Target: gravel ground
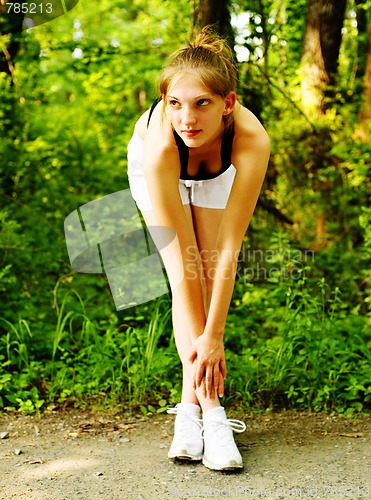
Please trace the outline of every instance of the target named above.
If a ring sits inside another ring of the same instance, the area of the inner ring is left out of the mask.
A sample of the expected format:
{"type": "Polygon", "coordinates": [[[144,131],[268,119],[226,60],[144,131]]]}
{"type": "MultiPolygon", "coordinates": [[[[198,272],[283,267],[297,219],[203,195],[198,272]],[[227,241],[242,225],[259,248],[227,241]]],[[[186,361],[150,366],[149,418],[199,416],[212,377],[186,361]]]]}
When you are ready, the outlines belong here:
{"type": "Polygon", "coordinates": [[[321,414],[295,413],[289,412],[244,418],[248,431],[235,437],[244,460],[244,469],[238,473],[210,471],[201,464],[173,462],[166,457],[172,439],[173,415],[156,415],[146,419],[73,410],[68,412],[56,411],[37,416],[0,415],[0,500],[75,500],[178,499],[221,498],[240,499],[248,498],[283,499],[291,498],[352,499],[371,499],[371,416],[359,418],[355,423],[341,417],[333,417],[321,414]]]}

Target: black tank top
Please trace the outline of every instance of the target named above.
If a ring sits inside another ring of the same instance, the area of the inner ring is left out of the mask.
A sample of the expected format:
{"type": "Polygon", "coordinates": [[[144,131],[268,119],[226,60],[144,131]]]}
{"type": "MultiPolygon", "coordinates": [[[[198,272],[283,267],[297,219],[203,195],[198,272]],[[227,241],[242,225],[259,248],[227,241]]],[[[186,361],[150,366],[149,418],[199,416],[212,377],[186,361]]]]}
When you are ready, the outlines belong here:
{"type": "MultiPolygon", "coordinates": [[[[184,142],[174,129],[173,133],[178,148],[181,166],[180,180],[205,180],[215,178],[225,172],[231,165],[231,158],[234,133],[234,122],[232,125],[228,131],[224,132],[222,140],[221,151],[221,155],[222,165],[220,170],[216,173],[211,174],[205,171],[203,164],[201,162],[198,172],[195,176],[190,176],[187,170],[188,168],[189,152],[188,148],[184,142]]],[[[158,98],[152,105],[150,111],[147,126],[148,127],[152,114],[157,104],[160,102],[161,98],[158,98]]]]}

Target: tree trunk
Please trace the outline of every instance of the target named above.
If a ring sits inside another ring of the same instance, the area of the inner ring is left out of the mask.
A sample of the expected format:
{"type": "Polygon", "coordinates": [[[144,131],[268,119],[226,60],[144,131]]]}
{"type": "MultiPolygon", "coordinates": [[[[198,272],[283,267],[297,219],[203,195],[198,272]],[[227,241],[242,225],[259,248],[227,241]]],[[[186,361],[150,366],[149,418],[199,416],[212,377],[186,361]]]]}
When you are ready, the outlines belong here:
{"type": "Polygon", "coordinates": [[[322,52],[325,67],[328,77],[330,87],[334,87],[337,83],[338,63],[342,34],[341,32],[343,27],[347,0],[324,0],[321,15],[321,23],[320,27],[321,31],[320,35],[322,52]]]}
{"type": "Polygon", "coordinates": [[[360,118],[361,124],[365,127],[362,127],[366,130],[368,125],[371,121],[371,20],[369,26],[369,39],[367,55],[366,66],[364,80],[363,101],[360,114],[360,118]]]}
{"type": "Polygon", "coordinates": [[[356,70],[356,78],[363,79],[365,72],[366,62],[368,46],[368,25],[366,9],[364,7],[364,0],[355,0],[356,10],[357,30],[358,34],[357,39],[357,47],[356,70]]]}
{"type": "Polygon", "coordinates": [[[301,60],[302,98],[303,106],[307,113],[313,115],[322,115],[326,112],[325,97],[331,94],[331,90],[336,83],[339,53],[342,36],[341,32],[343,25],[346,4],[346,0],[309,0],[308,9],[303,41],[303,47],[301,60]]]}
{"type": "Polygon", "coordinates": [[[21,34],[24,15],[11,13],[4,15],[5,11],[5,6],[3,0],[0,0],[0,38],[6,34],[10,34],[10,40],[6,47],[2,42],[0,49],[0,72],[6,73],[13,77],[14,67],[13,61],[20,48],[21,34]]]}
{"type": "Polygon", "coordinates": [[[225,8],[226,0],[203,0],[200,4],[201,9],[200,27],[202,28],[208,25],[215,25],[219,28],[223,23],[222,14],[225,8]]]}
{"type": "Polygon", "coordinates": [[[234,38],[233,31],[231,27],[229,6],[230,8],[230,0],[199,0],[197,7],[194,8],[194,25],[201,29],[204,27],[211,25],[215,27],[216,32],[227,39],[231,47],[233,48],[234,42],[234,38]]]}
{"type": "Polygon", "coordinates": [[[320,30],[320,16],[322,0],[309,0],[309,3],[303,41],[303,47],[301,61],[301,85],[302,103],[305,110],[308,114],[323,114],[325,110],[324,101],[324,91],[328,82],[328,78],[325,67],[321,49],[320,30]]]}
{"type": "Polygon", "coordinates": [[[14,140],[19,138],[23,125],[23,115],[19,105],[19,96],[17,90],[17,82],[14,70],[14,59],[19,51],[21,43],[23,16],[22,14],[11,14],[3,15],[5,10],[4,0],[0,0],[0,75],[5,73],[5,78],[0,78],[0,128],[2,145],[0,167],[0,187],[6,195],[12,195],[14,184],[15,173],[12,166],[17,164],[17,162],[10,162],[10,156],[6,153],[12,149],[17,150],[12,146],[7,149],[7,144],[13,144],[14,140]],[[6,44],[4,35],[10,35],[6,44]]]}

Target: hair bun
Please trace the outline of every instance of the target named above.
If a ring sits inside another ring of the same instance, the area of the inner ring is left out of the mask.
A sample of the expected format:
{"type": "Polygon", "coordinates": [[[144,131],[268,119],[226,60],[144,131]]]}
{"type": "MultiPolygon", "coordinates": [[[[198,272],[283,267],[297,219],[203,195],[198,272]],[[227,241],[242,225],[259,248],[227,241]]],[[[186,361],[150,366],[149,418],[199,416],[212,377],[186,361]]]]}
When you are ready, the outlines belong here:
{"type": "Polygon", "coordinates": [[[227,43],[225,39],[218,35],[212,27],[213,26],[206,26],[197,34],[193,42],[188,43],[189,48],[202,48],[207,49],[214,53],[218,55],[223,56],[229,59],[233,59],[232,52],[227,43]]]}

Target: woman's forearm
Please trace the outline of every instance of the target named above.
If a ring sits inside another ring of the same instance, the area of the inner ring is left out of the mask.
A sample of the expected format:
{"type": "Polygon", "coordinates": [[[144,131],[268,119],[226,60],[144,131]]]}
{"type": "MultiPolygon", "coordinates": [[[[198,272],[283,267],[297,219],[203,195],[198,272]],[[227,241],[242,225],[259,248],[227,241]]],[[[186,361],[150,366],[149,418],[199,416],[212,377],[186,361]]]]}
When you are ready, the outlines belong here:
{"type": "Polygon", "coordinates": [[[206,321],[206,319],[201,281],[200,270],[197,262],[190,264],[186,256],[183,255],[182,261],[183,267],[184,277],[173,292],[177,293],[184,307],[184,320],[189,326],[190,335],[192,340],[193,341],[204,332],[206,321]]]}
{"type": "Polygon", "coordinates": [[[215,276],[210,305],[204,333],[213,337],[223,339],[225,326],[230,303],[232,297],[235,280],[239,250],[226,249],[219,251],[218,261],[215,268],[215,276]]]}

